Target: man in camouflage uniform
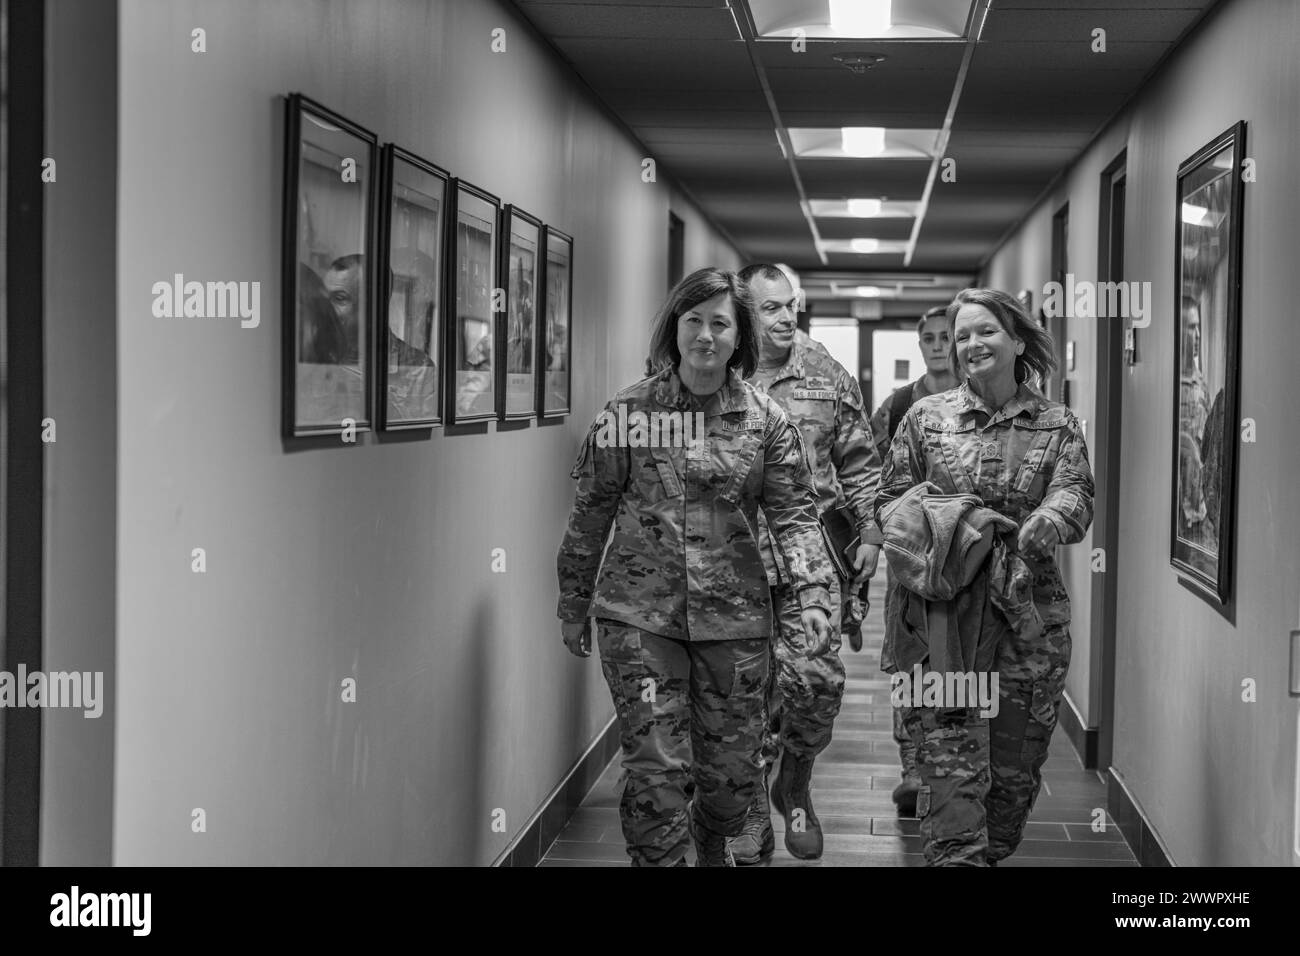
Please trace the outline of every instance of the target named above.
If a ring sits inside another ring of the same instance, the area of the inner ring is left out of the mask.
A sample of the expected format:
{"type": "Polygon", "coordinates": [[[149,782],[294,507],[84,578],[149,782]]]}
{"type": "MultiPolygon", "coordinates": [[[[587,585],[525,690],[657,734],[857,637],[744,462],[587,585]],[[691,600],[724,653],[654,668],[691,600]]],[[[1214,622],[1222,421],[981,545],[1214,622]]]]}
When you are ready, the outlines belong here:
{"type": "MultiPolygon", "coordinates": [[[[905,707],[904,722],[918,746],[922,785],[916,805],[928,865],[995,865],[1016,850],[1041,783],[1041,770],[1055,726],[1070,656],[1070,605],[1056,561],[1055,546],[1080,542],[1091,522],[1094,487],[1085,441],[1078,420],[1067,407],[1050,401],[1024,383],[1000,409],[992,410],[967,383],[952,391],[922,398],[909,409],[884,463],[876,502],[877,514],[915,485],[930,480],[945,494],[971,494],[1021,527],[1019,552],[1034,573],[1033,600],[1044,627],[1040,636],[1011,632],[998,653],[999,703],[996,716],[981,719],[978,708],[905,707]]],[[[994,307],[1015,309],[1012,298],[998,292],[994,307]]],[[[958,372],[956,353],[949,364],[958,372]]]]}
{"type": "MultiPolygon", "coordinates": [[[[831,652],[809,657],[799,620],[799,607],[790,585],[790,575],[779,554],[764,541],[764,559],[779,624],[773,636],[776,674],[771,700],[773,736],[767,747],[769,759],[781,753],[780,770],[772,788],[772,802],[785,817],[785,845],[792,855],[806,860],[821,857],[823,832],[811,802],[810,781],[816,756],[829,744],[845,685],[845,669],[840,657],[840,612],[846,597],[839,592],[874,572],[881,538],[871,511],[880,467],[857,381],[817,343],[795,328],[795,295],[787,278],[774,265],[751,265],[739,273],[750,288],[761,327],[759,367],[749,381],[779,404],[801,432],[811,458],[819,513],[843,504],[851,514],[861,540],[849,572],[855,582],[842,578],[833,593],[831,652]]],[[[774,844],[766,793],[755,800],[743,835],[732,844],[738,863],[755,863],[770,853],[774,844]]]]}
{"type": "Polygon", "coordinates": [[[725,839],[738,833],[763,780],[761,749],[773,613],[756,532],[760,508],[789,569],[796,616],[809,631],[809,645],[824,652],[830,641],[828,618],[835,579],[817,519],[811,474],[800,434],[776,403],[754,390],[733,370],[722,389],[702,400],[685,389],[673,366],[617,394],[590,429],[572,473],[579,485],[557,562],[566,645],[585,657],[591,640],[582,623],[594,616],[602,666],[619,716],[624,772],[620,819],[633,866],[684,866],[690,832],[704,865],[731,865],[725,839]],[[608,414],[617,417],[622,405],[630,422],[636,413],[702,413],[705,431],[683,444],[648,447],[632,439],[609,441],[608,414]],[[694,801],[688,804],[687,787],[694,782],[694,801]]]}

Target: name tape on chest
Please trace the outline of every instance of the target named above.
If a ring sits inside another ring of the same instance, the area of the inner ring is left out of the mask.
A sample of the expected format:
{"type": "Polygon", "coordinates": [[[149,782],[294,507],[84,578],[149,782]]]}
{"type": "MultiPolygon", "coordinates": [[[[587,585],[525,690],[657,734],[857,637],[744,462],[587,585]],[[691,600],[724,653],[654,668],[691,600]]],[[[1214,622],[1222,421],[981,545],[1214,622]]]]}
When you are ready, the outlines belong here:
{"type": "Polygon", "coordinates": [[[721,423],[722,429],[727,432],[755,431],[763,429],[764,419],[762,415],[747,415],[743,418],[724,418],[721,423]]]}
{"type": "Polygon", "coordinates": [[[793,390],[793,398],[796,400],[829,400],[833,401],[837,398],[837,394],[834,389],[820,388],[802,388],[793,390]]]}

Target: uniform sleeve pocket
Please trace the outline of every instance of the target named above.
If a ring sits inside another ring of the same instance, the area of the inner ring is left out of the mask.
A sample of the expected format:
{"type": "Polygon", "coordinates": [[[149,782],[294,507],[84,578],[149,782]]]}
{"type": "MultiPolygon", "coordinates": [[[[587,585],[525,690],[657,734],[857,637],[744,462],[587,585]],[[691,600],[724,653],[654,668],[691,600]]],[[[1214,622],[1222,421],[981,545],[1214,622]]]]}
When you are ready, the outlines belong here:
{"type": "Polygon", "coordinates": [[[590,454],[592,438],[589,433],[584,439],[579,449],[578,454],[570,473],[571,479],[577,479],[581,478],[584,472],[590,470],[591,455],[590,454]]]}

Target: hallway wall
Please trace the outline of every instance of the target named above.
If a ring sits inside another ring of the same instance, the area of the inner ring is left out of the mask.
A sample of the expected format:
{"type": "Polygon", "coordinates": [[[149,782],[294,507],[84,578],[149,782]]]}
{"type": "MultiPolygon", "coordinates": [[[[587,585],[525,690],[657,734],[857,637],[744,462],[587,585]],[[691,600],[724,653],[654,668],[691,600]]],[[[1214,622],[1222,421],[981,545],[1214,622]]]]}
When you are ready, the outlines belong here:
{"type": "MultiPolygon", "coordinates": [[[[1296,625],[1300,554],[1300,509],[1294,508],[1294,476],[1300,472],[1300,445],[1295,438],[1294,374],[1300,363],[1300,338],[1294,331],[1291,279],[1300,238],[1300,196],[1291,173],[1300,148],[1300,76],[1291,43],[1300,32],[1300,7],[1290,0],[1232,0],[1220,6],[992,259],[986,271],[990,284],[1040,289],[1047,276],[1051,213],[1068,197],[1071,208],[1071,269],[1080,278],[1095,278],[1098,183],[1101,170],[1128,144],[1125,278],[1153,282],[1153,325],[1140,333],[1140,363],[1124,374],[1123,417],[1117,654],[1115,767],[1178,865],[1295,865],[1293,824],[1297,707],[1287,693],[1288,631],[1296,625]],[[1176,169],[1185,158],[1238,120],[1247,121],[1246,154],[1257,162],[1258,181],[1245,187],[1242,319],[1242,415],[1257,421],[1258,441],[1240,445],[1235,624],[1180,585],[1168,561],[1175,308],[1173,228],[1176,169]],[[1244,678],[1257,681],[1257,703],[1242,701],[1244,678]]],[[[1069,586],[1076,605],[1087,593],[1072,576],[1069,586]]],[[[1085,350],[1079,362],[1092,370],[1096,357],[1085,350]]]]}
{"type": "Polygon", "coordinates": [[[587,424],[614,389],[641,376],[649,319],[665,294],[669,206],[686,220],[686,267],[739,264],[735,253],[665,181],[641,182],[642,148],[606,116],[506,4],[479,0],[336,2],[121,0],[120,50],[118,707],[114,863],[127,864],[484,864],[493,860],[613,714],[596,660],[576,661],[560,644],[554,559],[573,491],[568,473],[587,424]],[[391,440],[285,451],[280,440],[280,256],[283,100],[295,90],[575,235],[574,414],[557,425],[391,440]],[[235,320],[153,319],[151,285],[180,272],[188,279],[261,281],[261,325],[243,330],[235,320]],[[191,549],[206,548],[207,573],[191,573],[191,549]],[[206,29],[207,53],[191,53],[191,29],[206,29]],[[340,681],[356,678],[357,702],[340,702],[340,681]],[[491,30],[506,29],[506,53],[491,52],[491,30]],[[491,551],[506,550],[507,572],[491,573],[491,551]],[[206,833],[191,832],[193,809],[206,812],[206,833]],[[505,833],[491,829],[495,810],[505,811],[505,833]]]}

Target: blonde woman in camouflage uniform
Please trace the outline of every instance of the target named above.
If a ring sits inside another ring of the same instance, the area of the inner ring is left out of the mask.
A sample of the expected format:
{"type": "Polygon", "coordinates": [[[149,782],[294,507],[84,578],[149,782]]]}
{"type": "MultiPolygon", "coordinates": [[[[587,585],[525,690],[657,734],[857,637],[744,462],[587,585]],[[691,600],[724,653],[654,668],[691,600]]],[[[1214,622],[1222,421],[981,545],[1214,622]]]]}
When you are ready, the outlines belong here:
{"type": "Polygon", "coordinates": [[[758,539],[758,513],[762,510],[789,567],[811,653],[825,653],[830,645],[830,589],[837,584],[818,521],[810,467],[799,432],[776,404],[742,380],[757,366],[758,332],[747,292],[734,273],[705,268],[680,281],[657,316],[651,340],[651,360],[660,372],[616,394],[590,429],[572,473],[579,483],[557,564],[561,597],[558,610],[564,643],[578,657],[590,655],[593,631],[620,724],[624,774],[620,819],[633,866],[684,866],[690,834],[699,865],[734,865],[725,838],[738,834],[762,781],[761,745],[772,609],[758,539]],[[703,416],[704,431],[683,448],[613,436],[611,417],[673,413],[703,416]]]}
{"type": "Polygon", "coordinates": [[[946,495],[970,494],[1019,525],[1015,547],[1033,572],[1033,603],[1044,627],[1033,637],[1009,628],[997,655],[999,706],[995,716],[980,718],[978,708],[904,708],[904,722],[917,746],[922,786],[916,803],[927,864],[992,866],[1016,850],[1041,783],[1041,770],[1055,726],[1070,657],[1070,605],[1056,561],[1055,547],[1080,542],[1091,523],[1094,487],[1085,441],[1078,421],[1066,406],[1047,400],[1028,383],[1055,368],[1052,339],[1010,294],[989,289],[966,289],[947,308],[952,343],[951,370],[963,384],[955,389],[920,399],[907,411],[885,461],[876,502],[878,521],[885,508],[916,484],[930,480],[946,495]]]}

